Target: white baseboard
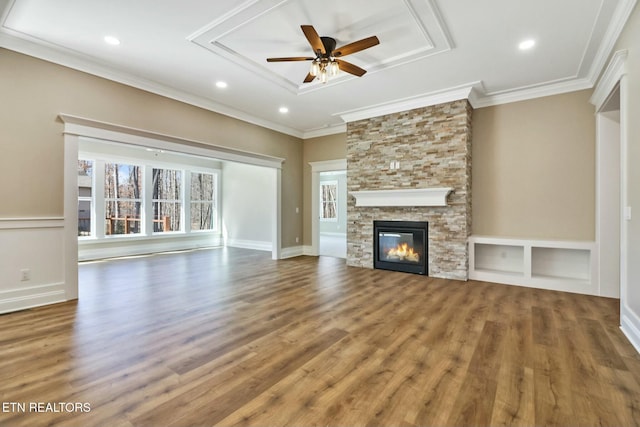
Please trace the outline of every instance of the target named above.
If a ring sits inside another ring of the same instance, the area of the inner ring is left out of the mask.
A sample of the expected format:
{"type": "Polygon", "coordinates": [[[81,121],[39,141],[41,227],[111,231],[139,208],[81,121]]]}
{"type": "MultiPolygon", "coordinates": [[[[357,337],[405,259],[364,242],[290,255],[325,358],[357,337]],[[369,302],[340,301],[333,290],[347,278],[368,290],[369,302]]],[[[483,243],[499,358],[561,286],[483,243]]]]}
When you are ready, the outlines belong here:
{"type": "Polygon", "coordinates": [[[55,283],[53,284],[41,285],[16,289],[8,290],[0,292],[0,313],[5,313],[51,304],[58,303],[66,301],[65,294],[65,287],[64,283],[55,283]]]}
{"type": "Polygon", "coordinates": [[[227,239],[224,246],[239,248],[258,250],[265,251],[272,251],[272,242],[268,241],[259,241],[236,239],[227,239]]]}
{"type": "Polygon", "coordinates": [[[217,246],[222,244],[221,238],[217,236],[204,236],[190,236],[192,237],[178,236],[174,237],[162,236],[149,238],[145,239],[137,237],[128,241],[125,237],[112,242],[108,240],[92,241],[79,241],[78,261],[86,261],[118,257],[140,255],[172,251],[194,249],[217,246]]]}
{"type": "Polygon", "coordinates": [[[64,268],[65,257],[64,252],[65,248],[64,219],[57,217],[51,218],[22,218],[0,219],[0,272],[0,313],[15,311],[43,305],[61,302],[67,300],[66,278],[64,268]],[[24,273],[27,277],[23,278],[24,273]]]}
{"type": "Polygon", "coordinates": [[[621,324],[620,328],[629,341],[640,354],[640,317],[633,312],[629,308],[622,304],[621,307],[621,324]]]}
{"type": "Polygon", "coordinates": [[[295,247],[282,248],[281,253],[281,259],[283,259],[295,257],[304,255],[304,251],[303,246],[293,246],[295,247]]]}
{"type": "Polygon", "coordinates": [[[305,245],[301,248],[303,248],[303,255],[310,256],[318,256],[316,255],[318,254],[314,255],[313,248],[311,245],[305,245]]]}
{"type": "Polygon", "coordinates": [[[334,237],[345,238],[346,241],[346,233],[334,232],[320,232],[320,235],[323,236],[334,237]]]}

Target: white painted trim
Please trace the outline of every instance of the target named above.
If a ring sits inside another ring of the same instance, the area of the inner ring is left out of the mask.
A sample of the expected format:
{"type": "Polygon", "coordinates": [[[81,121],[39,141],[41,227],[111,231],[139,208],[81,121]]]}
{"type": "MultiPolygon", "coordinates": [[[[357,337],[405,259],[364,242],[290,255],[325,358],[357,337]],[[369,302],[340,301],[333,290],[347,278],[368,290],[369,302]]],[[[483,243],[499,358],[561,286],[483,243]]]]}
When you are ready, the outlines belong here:
{"type": "Polygon", "coordinates": [[[304,132],[302,138],[307,139],[336,134],[346,133],[346,123],[341,123],[337,125],[332,125],[318,129],[310,130],[304,132]]]}
{"type": "Polygon", "coordinates": [[[337,159],[333,160],[320,161],[312,162],[308,162],[312,169],[312,172],[324,172],[339,171],[346,170],[347,166],[346,159],[337,159]]]}
{"type": "Polygon", "coordinates": [[[227,238],[225,246],[229,247],[249,249],[255,250],[266,251],[272,251],[272,242],[264,241],[259,241],[239,239],[235,239],[227,238]]]}
{"type": "Polygon", "coordinates": [[[302,246],[295,246],[293,247],[283,248],[282,251],[281,255],[281,259],[284,259],[296,257],[305,255],[304,252],[304,247],[302,246]]]}
{"type": "Polygon", "coordinates": [[[337,232],[320,232],[321,237],[322,236],[333,237],[346,237],[346,233],[342,232],[343,233],[337,232]]]}
{"type": "Polygon", "coordinates": [[[7,229],[17,229],[40,228],[64,228],[64,217],[26,217],[24,218],[0,218],[0,230],[7,229]]]}
{"type": "MultiPolygon", "coordinates": [[[[621,205],[620,256],[620,294],[621,320],[625,313],[622,308],[625,308],[627,313],[632,313],[628,305],[629,275],[628,276],[629,259],[628,255],[629,235],[629,226],[627,221],[623,214],[629,205],[629,165],[630,161],[629,156],[629,134],[628,130],[630,121],[628,114],[629,110],[628,105],[631,94],[628,93],[629,87],[627,80],[627,75],[623,74],[620,79],[619,83],[620,97],[620,142],[621,174],[620,191],[621,205]]],[[[639,317],[633,312],[634,318],[639,317]]]]}
{"type": "Polygon", "coordinates": [[[636,351],[640,353],[640,319],[631,309],[621,302],[621,324],[620,328],[629,341],[634,347],[636,351]]]}
{"type": "Polygon", "coordinates": [[[282,174],[281,169],[278,168],[274,170],[276,174],[275,179],[275,185],[273,197],[275,200],[273,207],[272,230],[272,245],[271,249],[272,253],[272,259],[276,260],[282,258],[282,179],[282,174]]]}
{"type": "Polygon", "coordinates": [[[620,0],[617,5],[607,29],[592,63],[588,73],[588,77],[592,84],[595,84],[609,56],[625,26],[636,4],[637,0],[620,0]]]}
{"type": "Polygon", "coordinates": [[[114,124],[61,113],[59,117],[65,123],[64,134],[88,137],[127,144],[188,154],[214,159],[231,161],[266,167],[281,168],[285,159],[236,149],[154,132],[114,124]]]}
{"type": "Polygon", "coordinates": [[[67,299],[65,290],[66,286],[65,283],[52,283],[48,284],[9,290],[0,292],[0,313],[6,313],[35,307],[63,302],[67,299]]]}
{"type": "Polygon", "coordinates": [[[479,87],[483,84],[478,81],[441,91],[434,92],[397,100],[393,102],[375,105],[366,108],[350,110],[334,114],[334,116],[339,116],[346,122],[352,122],[369,118],[406,111],[455,101],[463,99],[468,99],[475,87],[479,87]]]}
{"type": "MultiPolygon", "coordinates": [[[[256,17],[268,14],[290,0],[266,0],[256,1],[250,0],[243,3],[237,7],[187,36],[187,40],[219,56],[252,73],[270,81],[295,95],[302,95],[358,78],[348,73],[342,73],[332,78],[324,85],[316,81],[306,85],[297,80],[292,80],[264,62],[257,62],[253,59],[244,55],[226,43],[225,38],[251,21],[256,17]]],[[[434,0],[403,0],[404,5],[407,9],[406,13],[411,15],[417,28],[422,34],[422,42],[419,48],[405,52],[384,61],[377,61],[367,66],[369,75],[394,67],[399,66],[441,53],[452,50],[451,37],[434,0]]]]}
{"type": "Polygon", "coordinates": [[[301,248],[303,248],[303,255],[308,256],[318,256],[317,252],[315,255],[313,252],[313,247],[310,245],[305,245],[301,248]]]}
{"type": "Polygon", "coordinates": [[[468,238],[469,250],[469,280],[484,281],[535,288],[594,295],[598,295],[599,289],[597,271],[594,267],[597,263],[597,246],[595,242],[587,241],[546,240],[509,238],[473,235],[468,238]],[[534,275],[532,271],[533,248],[575,249],[589,252],[589,260],[588,279],[544,276],[540,274],[534,275]],[[518,272],[503,271],[489,268],[483,269],[476,269],[476,261],[475,244],[501,245],[521,247],[523,251],[523,270],[518,272]]]}
{"type": "Polygon", "coordinates": [[[560,81],[547,82],[533,86],[517,88],[503,91],[494,92],[483,94],[478,94],[475,101],[472,105],[475,108],[479,108],[529,100],[549,96],[582,90],[591,88],[593,85],[588,79],[582,78],[573,78],[560,81]]]}
{"type": "Polygon", "coordinates": [[[110,240],[79,240],[78,261],[89,261],[93,260],[164,252],[206,248],[222,246],[222,239],[220,235],[212,236],[206,236],[183,235],[173,238],[166,236],[161,236],[142,238],[131,240],[125,238],[110,240]],[[122,245],[128,240],[130,244],[122,245]]]}
{"type": "Polygon", "coordinates": [[[620,141],[620,124],[608,118],[605,113],[596,113],[596,224],[597,262],[595,266],[597,270],[599,287],[598,295],[615,298],[620,298],[620,243],[621,217],[620,172],[621,168],[620,141]],[[611,197],[617,194],[615,209],[611,197]]]}
{"type": "Polygon", "coordinates": [[[353,191],[349,193],[356,198],[356,207],[376,207],[399,206],[425,206],[438,207],[447,206],[447,197],[454,189],[447,187],[445,188],[409,189],[393,190],[375,190],[353,191]]]}
{"type": "Polygon", "coordinates": [[[610,62],[598,82],[590,99],[590,102],[596,107],[596,111],[600,111],[606,102],[620,80],[626,73],[626,61],[628,54],[628,50],[621,50],[614,53],[610,62]]]}
{"type": "Polygon", "coordinates": [[[69,300],[78,298],[78,239],[77,235],[78,219],[78,177],[77,173],[78,161],[79,137],[76,135],[64,134],[64,167],[63,171],[64,183],[64,198],[63,202],[64,210],[64,258],[65,299],[69,300]]]}
{"type": "Polygon", "coordinates": [[[311,175],[311,198],[312,196],[311,209],[312,243],[310,249],[309,255],[315,256],[319,256],[319,217],[320,213],[319,208],[319,192],[320,172],[338,171],[347,170],[347,163],[346,159],[335,159],[332,160],[309,162],[312,170],[311,175]]]}

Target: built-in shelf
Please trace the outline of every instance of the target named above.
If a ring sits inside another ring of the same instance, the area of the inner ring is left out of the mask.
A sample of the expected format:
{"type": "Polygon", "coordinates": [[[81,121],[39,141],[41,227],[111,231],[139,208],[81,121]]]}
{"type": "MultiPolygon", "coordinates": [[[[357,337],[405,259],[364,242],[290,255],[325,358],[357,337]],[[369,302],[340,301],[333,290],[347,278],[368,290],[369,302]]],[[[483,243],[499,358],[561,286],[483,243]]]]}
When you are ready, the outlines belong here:
{"type": "Polygon", "coordinates": [[[595,242],[516,239],[482,236],[470,236],[469,241],[469,252],[470,258],[469,279],[476,280],[589,294],[597,294],[598,287],[596,269],[595,242]]]}
{"type": "Polygon", "coordinates": [[[451,193],[453,189],[449,187],[441,188],[411,189],[383,190],[373,190],[353,191],[349,193],[356,198],[356,207],[374,207],[413,206],[447,206],[447,196],[451,193]]]}

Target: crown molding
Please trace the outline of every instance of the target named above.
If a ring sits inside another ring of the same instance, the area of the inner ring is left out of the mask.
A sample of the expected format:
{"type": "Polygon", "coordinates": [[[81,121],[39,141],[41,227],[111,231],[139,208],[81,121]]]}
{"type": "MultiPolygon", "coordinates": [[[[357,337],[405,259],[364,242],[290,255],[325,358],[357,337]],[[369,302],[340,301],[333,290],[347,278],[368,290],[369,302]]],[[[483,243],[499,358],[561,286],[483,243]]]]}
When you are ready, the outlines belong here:
{"type": "Polygon", "coordinates": [[[588,77],[593,86],[596,82],[602,71],[605,67],[608,59],[617,41],[637,3],[637,0],[621,0],[614,12],[612,19],[609,25],[589,70],[588,77]]]}
{"type": "Polygon", "coordinates": [[[625,65],[628,54],[628,50],[622,50],[615,52],[603,74],[595,88],[590,101],[596,108],[596,112],[600,110],[609,97],[609,96],[622,77],[626,74],[626,69],[625,65]]]}
{"type": "Polygon", "coordinates": [[[479,93],[474,104],[474,108],[479,108],[533,99],[548,96],[555,95],[592,88],[593,84],[586,78],[576,78],[565,81],[555,82],[551,82],[535,86],[519,88],[512,90],[489,93],[483,95],[479,93]]]}
{"type": "Polygon", "coordinates": [[[472,92],[475,86],[481,86],[481,82],[474,82],[443,91],[434,92],[406,98],[397,100],[393,102],[375,105],[367,108],[351,110],[334,114],[341,117],[346,123],[389,114],[451,102],[463,99],[469,99],[472,92]]]}
{"type": "Polygon", "coordinates": [[[303,139],[307,139],[325,136],[343,133],[346,133],[346,123],[339,123],[341,124],[329,126],[319,129],[307,131],[303,133],[303,139]]]}

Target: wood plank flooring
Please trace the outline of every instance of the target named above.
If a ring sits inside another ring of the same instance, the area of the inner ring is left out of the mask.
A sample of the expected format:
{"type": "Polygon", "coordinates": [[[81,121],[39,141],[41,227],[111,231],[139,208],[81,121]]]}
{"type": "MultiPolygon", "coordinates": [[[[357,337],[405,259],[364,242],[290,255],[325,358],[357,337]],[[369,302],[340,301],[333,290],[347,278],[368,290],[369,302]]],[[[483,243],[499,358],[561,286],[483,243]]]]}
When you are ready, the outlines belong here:
{"type": "Polygon", "coordinates": [[[342,259],[303,257],[273,262],[268,253],[237,249],[213,249],[80,265],[80,301],[0,315],[0,426],[339,426],[602,425],[621,426],[640,425],[640,357],[619,330],[619,300],[469,281],[465,283],[394,272],[346,267],[342,259]],[[88,403],[90,412],[70,411],[63,403],[88,403]],[[39,402],[59,405],[33,412],[29,406],[39,402]]]}

